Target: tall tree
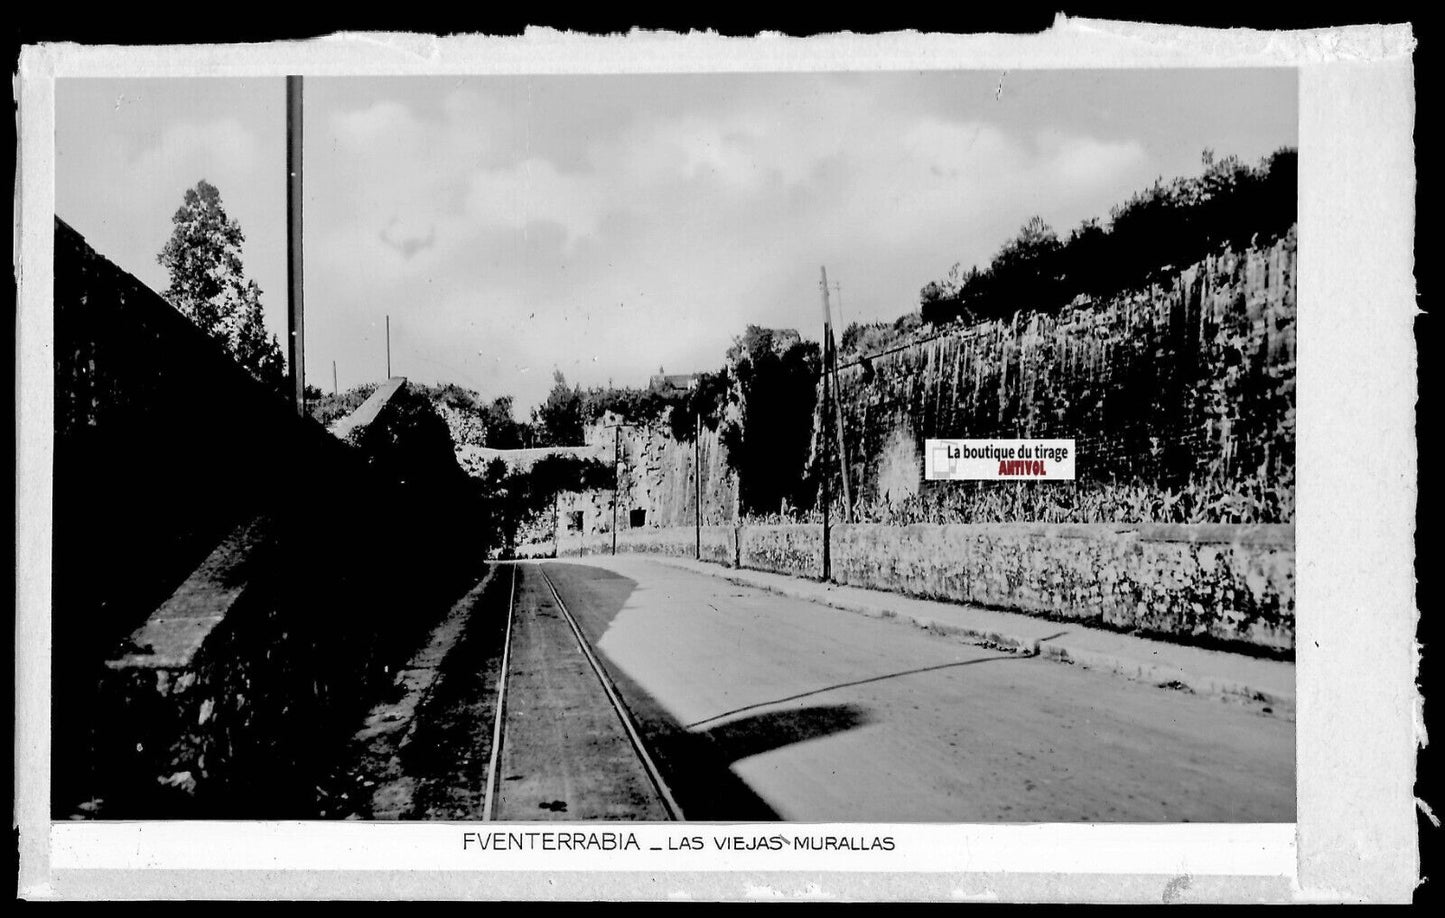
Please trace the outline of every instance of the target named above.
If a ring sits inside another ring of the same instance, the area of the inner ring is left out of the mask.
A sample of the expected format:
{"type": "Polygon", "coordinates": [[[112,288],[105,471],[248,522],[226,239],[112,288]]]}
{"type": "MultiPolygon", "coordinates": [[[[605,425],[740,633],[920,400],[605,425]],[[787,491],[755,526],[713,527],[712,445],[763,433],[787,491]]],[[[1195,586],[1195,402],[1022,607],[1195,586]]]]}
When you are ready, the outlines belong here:
{"type": "Polygon", "coordinates": [[[723,422],[720,435],[732,468],[738,473],[739,495],[743,510],[760,513],[778,512],[788,506],[806,508],[812,505],[817,483],[808,481],[807,469],[821,359],[818,343],[799,341],[796,333],[749,326],[728,351],[733,378],[736,382],[739,417],[723,422]]]}
{"type": "Polygon", "coordinates": [[[224,212],[218,189],[204,179],[184,194],[183,203],[173,217],[174,231],[157,259],[168,271],[171,279],[164,298],[208,334],[224,344],[228,351],[256,378],[279,389],[285,386],[285,362],[276,336],[266,334],[260,301],[261,290],[254,280],[245,279],[240,250],[245,238],[238,223],[224,212]]]}
{"type": "Polygon", "coordinates": [[[523,426],[513,418],[513,397],[509,395],[496,397],[491,403],[479,407],[478,411],[484,428],[485,446],[496,449],[514,449],[523,447],[523,426]]]}
{"type": "Polygon", "coordinates": [[[554,370],[554,384],[543,404],[532,410],[532,421],[540,446],[582,446],[584,435],[583,398],[579,388],[568,386],[561,370],[554,370]]]}

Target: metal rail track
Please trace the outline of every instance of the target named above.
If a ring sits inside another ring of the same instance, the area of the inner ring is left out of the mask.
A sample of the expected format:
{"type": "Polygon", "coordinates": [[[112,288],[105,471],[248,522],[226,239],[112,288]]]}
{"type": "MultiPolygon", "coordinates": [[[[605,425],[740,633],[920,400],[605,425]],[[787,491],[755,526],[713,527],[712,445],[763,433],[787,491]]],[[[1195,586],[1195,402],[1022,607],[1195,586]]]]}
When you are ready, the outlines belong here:
{"type": "MultiPolygon", "coordinates": [[[[538,562],[535,568],[551,595],[616,714],[633,750],[645,772],[670,820],[685,821],[681,810],[651,756],[631,715],[575,618],[567,607],[555,585],[538,562]]],[[[501,752],[505,739],[504,721],[505,717],[506,684],[509,676],[511,638],[517,586],[517,566],[514,562],[508,608],[507,635],[504,643],[501,674],[499,679],[496,711],[483,814],[483,819],[489,822],[493,819],[501,752]]]]}
{"type": "Polygon", "coordinates": [[[484,800],[483,821],[492,821],[493,809],[499,769],[505,712],[505,696],[510,660],[512,625],[517,583],[517,568],[514,562],[512,568],[502,660],[499,674],[494,725],[484,800]]]}

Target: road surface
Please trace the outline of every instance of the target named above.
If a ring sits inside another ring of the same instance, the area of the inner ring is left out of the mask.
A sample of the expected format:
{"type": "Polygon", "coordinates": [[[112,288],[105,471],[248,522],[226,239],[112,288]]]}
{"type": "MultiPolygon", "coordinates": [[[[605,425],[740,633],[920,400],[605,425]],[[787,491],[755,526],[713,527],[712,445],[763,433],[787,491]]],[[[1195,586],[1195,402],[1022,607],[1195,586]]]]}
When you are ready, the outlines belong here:
{"type": "MultiPolygon", "coordinates": [[[[779,596],[639,556],[542,562],[541,566],[588,638],[623,699],[686,819],[742,820],[938,822],[1133,821],[1286,822],[1295,820],[1295,724],[1250,708],[1041,659],[972,646],[914,628],[779,596]]],[[[535,565],[521,566],[530,594],[540,579],[535,565]]]]}
{"type": "Polygon", "coordinates": [[[660,821],[668,818],[612,703],[543,579],[534,568],[518,567],[505,700],[504,734],[493,784],[492,818],[502,822],[544,820],[578,821],[591,819],[660,821]]]}

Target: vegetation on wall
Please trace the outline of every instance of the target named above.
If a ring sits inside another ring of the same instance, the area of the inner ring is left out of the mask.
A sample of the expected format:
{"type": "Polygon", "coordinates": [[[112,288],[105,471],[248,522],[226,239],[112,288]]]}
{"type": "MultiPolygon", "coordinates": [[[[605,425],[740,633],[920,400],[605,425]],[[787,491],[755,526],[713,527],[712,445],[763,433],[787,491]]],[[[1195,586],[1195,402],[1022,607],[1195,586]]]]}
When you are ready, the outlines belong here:
{"type": "Polygon", "coordinates": [[[515,545],[518,531],[526,524],[551,513],[556,499],[560,494],[613,489],[616,483],[613,465],[599,460],[552,453],[543,457],[525,471],[511,469],[500,458],[489,463],[480,479],[484,521],[499,536],[498,541],[506,550],[515,545]]]}
{"type": "Polygon", "coordinates": [[[352,413],[373,394],[378,387],[378,383],[365,383],[337,394],[322,394],[307,401],[307,409],[310,416],[324,426],[328,426],[352,413]]]}
{"type": "Polygon", "coordinates": [[[728,405],[734,402],[732,379],[727,368],[696,374],[695,385],[676,401],[669,416],[670,431],[674,439],[683,442],[692,442],[699,425],[711,431],[717,431],[727,415],[728,405]]]}
{"type": "Polygon", "coordinates": [[[817,387],[821,366],[820,348],[816,342],[799,340],[795,334],[781,340],[772,330],[750,325],[729,353],[733,363],[738,412],[722,426],[720,438],[731,466],[738,476],[740,503],[744,512],[766,512],[812,505],[817,488],[806,472],[812,436],[817,387]]]}
{"type": "MultiPolygon", "coordinates": [[[[1083,436],[1104,477],[1122,463],[1119,480],[1101,477],[1066,488],[1032,489],[1026,499],[1013,488],[954,488],[948,500],[930,490],[891,503],[859,485],[859,518],[946,521],[1025,519],[1089,522],[1272,522],[1292,520],[1292,327],[1287,313],[1271,318],[1265,341],[1241,315],[1219,313],[1205,331],[1179,339],[1174,326],[1197,320],[1199,290],[1179,287],[1182,269],[1208,259],[1221,272],[1277,241],[1292,254],[1298,154],[1283,148],[1253,165],[1205,151],[1201,174],[1153,184],[1111,211],[1108,221],[1088,220],[1062,238],[1040,218],[1032,218],[983,266],[954,270],[922,289],[921,308],[892,322],[852,323],[841,333],[840,352],[868,356],[845,386],[844,414],[856,415],[860,385],[871,393],[866,415],[849,418],[850,449],[855,465],[879,460],[880,412],[902,412],[935,435],[950,435],[955,428],[998,435],[1027,427],[1034,435],[1083,436]],[[938,338],[938,360],[969,369],[920,389],[906,380],[915,369],[905,347],[938,338]],[[1183,319],[1136,329],[1127,304],[1139,296],[1168,300],[1183,319]],[[1217,452],[1226,459],[1217,473],[1201,468],[1217,452]],[[1099,328],[1063,326],[1081,315],[1099,328]],[[1027,323],[1011,322],[1020,311],[1033,316],[1027,323]],[[940,337],[941,322],[955,327],[940,337]]],[[[790,332],[749,325],[728,350],[725,368],[692,376],[689,387],[580,387],[556,370],[552,388],[526,421],[516,422],[507,396],[489,402],[458,386],[429,389],[459,442],[501,449],[583,445],[587,428],[610,414],[631,425],[664,425],[675,442],[690,442],[701,425],[717,433],[744,514],[794,516],[814,512],[823,472],[809,457],[817,442],[819,345],[790,332]]],[[[556,494],[550,484],[501,483],[498,493],[556,494]]],[[[320,418],[348,406],[323,399],[312,410],[320,418]]]]}
{"type": "Polygon", "coordinates": [[[1218,158],[1208,149],[1201,154],[1202,172],[1196,176],[1161,179],[1111,210],[1108,221],[1086,220],[1063,237],[1036,215],[1002,246],[986,266],[954,264],[945,276],[927,283],[920,292],[920,308],[892,322],[852,323],[842,332],[838,353],[844,361],[878,353],[937,332],[939,325],[1011,318],[1016,311],[1053,312],[1082,299],[1098,299],[1152,283],[1221,249],[1266,245],[1284,236],[1297,220],[1297,150],[1283,147],[1251,167],[1235,156],[1218,158]]]}
{"type": "Polygon", "coordinates": [[[1005,243],[987,266],[961,270],[957,263],[945,278],[928,283],[920,292],[921,318],[929,325],[956,320],[972,321],[1005,317],[1022,308],[1043,311],[1057,310],[1080,296],[1097,297],[1148,284],[1219,249],[1265,244],[1282,236],[1296,222],[1297,151],[1285,147],[1251,167],[1233,155],[1218,159],[1208,149],[1202,154],[1203,174],[1159,181],[1112,210],[1107,228],[1096,219],[1087,220],[1062,238],[1038,216],[1031,218],[1014,238],[1005,243]]]}
{"type": "Polygon", "coordinates": [[[841,359],[845,355],[863,355],[880,353],[901,340],[905,340],[925,326],[920,312],[914,311],[903,315],[893,322],[863,323],[854,321],[845,328],[838,341],[838,354],[841,359]]]}

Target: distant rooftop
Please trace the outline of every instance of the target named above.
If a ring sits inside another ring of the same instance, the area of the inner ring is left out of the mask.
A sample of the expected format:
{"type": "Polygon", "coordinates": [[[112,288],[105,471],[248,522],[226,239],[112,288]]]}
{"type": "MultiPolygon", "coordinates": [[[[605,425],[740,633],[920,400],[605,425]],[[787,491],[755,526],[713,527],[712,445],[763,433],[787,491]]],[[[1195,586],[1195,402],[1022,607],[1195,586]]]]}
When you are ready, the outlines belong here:
{"type": "Polygon", "coordinates": [[[693,373],[691,374],[663,374],[653,375],[650,379],[649,388],[655,391],[685,391],[696,387],[699,374],[693,373]]]}

